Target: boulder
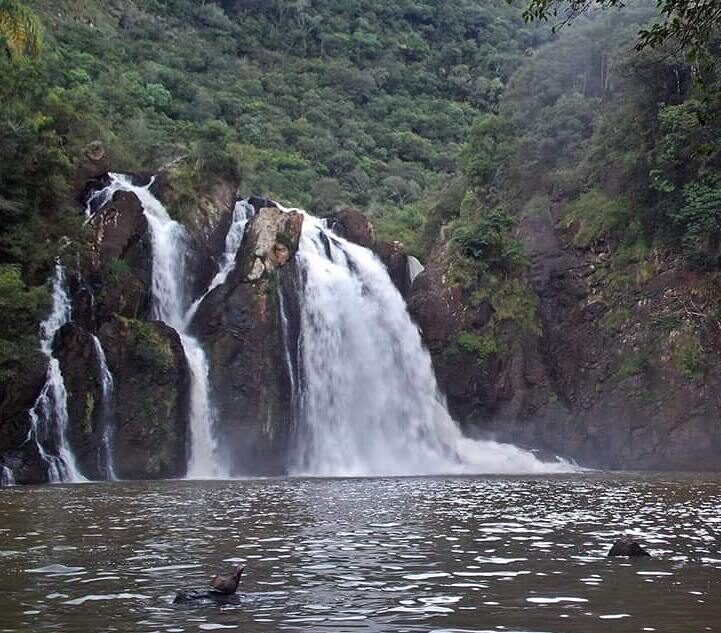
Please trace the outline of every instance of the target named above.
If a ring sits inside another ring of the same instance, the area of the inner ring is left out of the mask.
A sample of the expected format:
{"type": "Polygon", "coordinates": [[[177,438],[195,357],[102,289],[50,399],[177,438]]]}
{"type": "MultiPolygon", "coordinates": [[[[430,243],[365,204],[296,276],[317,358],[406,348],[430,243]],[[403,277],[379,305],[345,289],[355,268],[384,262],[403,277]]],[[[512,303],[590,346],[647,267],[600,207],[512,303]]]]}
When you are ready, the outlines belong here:
{"type": "Polygon", "coordinates": [[[277,269],[285,265],[296,254],[304,217],[298,213],[286,213],[275,207],[264,207],[248,224],[241,247],[238,252],[236,262],[236,273],[240,275],[243,281],[252,282],[269,277],[277,269]]]}
{"type": "MultiPolygon", "coordinates": [[[[130,192],[118,191],[108,203],[94,214],[91,221],[94,232],[96,258],[85,275],[92,298],[87,297],[87,292],[75,292],[73,296],[75,315],[87,312],[87,302],[95,302],[97,311],[95,318],[96,322],[106,321],[115,314],[130,318],[145,318],[149,316],[152,267],[152,248],[147,222],[140,202],[136,195],[130,192]]],[[[92,327],[84,321],[87,327],[92,327]]]]}
{"type": "Polygon", "coordinates": [[[182,477],[185,473],[186,467],[190,381],[189,372],[181,341],[177,332],[163,323],[154,321],[146,322],[116,316],[101,326],[99,337],[107,356],[107,361],[115,381],[115,407],[113,415],[116,474],[122,479],[152,479],[182,477]]]}
{"type": "Polygon", "coordinates": [[[633,557],[648,557],[652,556],[630,537],[625,536],[614,543],[607,555],[609,557],[616,557],[620,556],[633,557]]]}
{"type": "Polygon", "coordinates": [[[33,405],[45,384],[47,369],[47,359],[38,347],[28,348],[24,355],[21,367],[13,367],[16,377],[12,382],[0,381],[0,462],[12,470],[16,482],[32,484],[43,483],[48,480],[47,469],[33,442],[26,442],[30,424],[28,412],[33,405]]]}

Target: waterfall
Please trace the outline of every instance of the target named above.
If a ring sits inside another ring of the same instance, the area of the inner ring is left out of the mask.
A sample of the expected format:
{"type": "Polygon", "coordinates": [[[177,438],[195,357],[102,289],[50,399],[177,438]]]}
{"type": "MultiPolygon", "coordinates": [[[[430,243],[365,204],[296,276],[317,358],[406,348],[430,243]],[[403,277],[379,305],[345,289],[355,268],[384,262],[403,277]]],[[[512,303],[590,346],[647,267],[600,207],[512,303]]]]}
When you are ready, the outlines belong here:
{"type": "Polygon", "coordinates": [[[13,471],[8,467],[4,465],[0,465],[0,487],[6,487],[15,485],[15,479],[13,471]]]}
{"type": "Polygon", "coordinates": [[[206,291],[197,299],[192,304],[185,317],[186,325],[189,325],[203,299],[213,290],[224,283],[235,266],[237,253],[241,245],[247,223],[255,212],[254,207],[246,200],[239,200],[234,207],[230,226],[226,235],[224,252],[219,264],[219,269],[211,281],[206,291]]]}
{"type": "Polygon", "coordinates": [[[30,424],[26,442],[34,442],[41,457],[48,467],[48,474],[50,483],[86,481],[77,468],[75,459],[66,437],[68,425],[67,394],[59,362],[52,354],[52,344],[57,331],[71,319],[71,304],[65,286],[65,270],[60,264],[56,264],[52,285],[52,310],[47,319],[40,324],[41,350],[49,360],[45,383],[40,394],[29,412],[30,424]]]}
{"type": "Polygon", "coordinates": [[[467,473],[525,473],[569,470],[569,463],[548,464],[540,462],[533,454],[511,445],[466,439],[450,416],[437,387],[429,353],[424,349],[418,329],[411,321],[404,302],[381,263],[372,252],[338,237],[320,221],[306,214],[298,254],[301,277],[301,335],[302,398],[294,473],[324,476],[401,475],[467,473]]]}
{"type": "Polygon", "coordinates": [[[408,287],[410,289],[415,279],[419,274],[425,270],[424,266],[421,263],[418,259],[413,256],[407,256],[407,265],[408,287]]]}
{"type": "MultiPolygon", "coordinates": [[[[191,309],[186,311],[185,262],[188,241],[184,227],[172,219],[163,205],[150,191],[153,180],[146,186],[135,186],[127,176],[119,174],[110,174],[111,182],[107,190],[114,193],[119,190],[133,192],[140,201],[147,219],[152,246],[152,273],[151,286],[154,317],[164,322],[178,332],[190,372],[191,383],[190,396],[190,452],[188,461],[187,476],[191,478],[219,478],[227,475],[227,469],[217,460],[217,444],[214,434],[214,412],[210,402],[209,369],[207,358],[198,340],[187,333],[189,321],[188,314],[191,309]]],[[[109,200],[110,196],[102,193],[102,200],[109,200]]]]}
{"type": "Polygon", "coordinates": [[[112,417],[113,411],[113,399],[115,386],[113,376],[108,366],[106,356],[100,340],[95,335],[91,335],[93,341],[96,354],[101,382],[102,394],[103,399],[102,404],[103,438],[103,446],[105,454],[105,461],[106,475],[108,480],[117,480],[114,466],[112,417]]]}

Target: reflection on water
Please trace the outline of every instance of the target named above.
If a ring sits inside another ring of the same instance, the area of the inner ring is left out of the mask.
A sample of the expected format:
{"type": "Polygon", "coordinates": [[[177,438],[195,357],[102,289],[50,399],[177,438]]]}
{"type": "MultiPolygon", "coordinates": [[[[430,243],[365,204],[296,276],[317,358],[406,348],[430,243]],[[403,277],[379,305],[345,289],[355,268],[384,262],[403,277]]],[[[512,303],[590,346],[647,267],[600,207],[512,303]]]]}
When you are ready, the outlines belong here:
{"type": "Polygon", "coordinates": [[[175,633],[218,630],[264,633],[272,631],[395,632],[556,632],[663,631],[672,632],[721,631],[721,482],[690,477],[570,476],[545,478],[490,478],[117,483],[62,487],[19,488],[0,491],[0,631],[129,631],[175,633]],[[202,589],[211,573],[245,563],[242,604],[195,608],[171,605],[176,589],[202,589]],[[637,535],[655,557],[637,561],[604,558],[614,538],[625,533],[637,535]]]}

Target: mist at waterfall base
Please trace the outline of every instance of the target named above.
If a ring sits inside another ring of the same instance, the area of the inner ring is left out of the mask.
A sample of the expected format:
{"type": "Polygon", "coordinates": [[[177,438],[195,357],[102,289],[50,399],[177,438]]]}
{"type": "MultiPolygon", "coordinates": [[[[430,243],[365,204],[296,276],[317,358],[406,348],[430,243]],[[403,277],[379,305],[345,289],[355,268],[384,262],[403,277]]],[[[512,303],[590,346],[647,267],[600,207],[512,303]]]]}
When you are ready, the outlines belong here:
{"type": "Polygon", "coordinates": [[[400,295],[381,261],[369,250],[336,236],[322,221],[306,213],[298,254],[302,282],[301,315],[301,364],[303,371],[299,440],[293,471],[297,474],[343,476],[487,473],[522,473],[566,471],[571,467],[567,462],[543,463],[529,452],[508,444],[466,439],[448,413],[437,386],[430,357],[400,295]]]}
{"type": "MultiPolygon", "coordinates": [[[[369,250],[339,237],[321,220],[304,211],[283,209],[305,215],[296,261],[300,332],[298,345],[291,350],[285,306],[289,298],[279,289],[281,331],[295,414],[293,446],[288,463],[289,476],[353,476],[567,472],[575,468],[566,461],[542,462],[530,452],[511,445],[466,438],[451,418],[438,389],[428,353],[400,295],[380,260],[369,250]]],[[[233,468],[220,457],[216,415],[212,400],[208,358],[199,340],[189,334],[190,323],[204,298],[215,288],[225,283],[233,270],[246,227],[255,210],[245,199],[236,204],[216,274],[199,297],[190,294],[185,261],[191,256],[189,235],[151,192],[154,180],[140,187],[127,175],[111,174],[108,186],[91,194],[85,211],[89,218],[119,191],[135,193],[142,206],[152,243],[152,316],[178,331],[190,373],[189,415],[190,443],[186,477],[193,479],[229,479],[233,468]]],[[[55,273],[53,313],[43,327],[43,348],[49,359],[48,395],[41,397],[31,413],[33,438],[55,429],[58,458],[38,440],[38,447],[48,463],[52,481],[83,481],[64,435],[68,423],[63,382],[58,361],[51,356],[53,334],[71,317],[60,271],[55,273]]],[[[99,339],[93,337],[104,397],[104,437],[107,479],[114,479],[112,411],[113,378],[99,339]]],[[[412,279],[422,270],[417,260],[409,259],[407,272],[412,279]]]]}

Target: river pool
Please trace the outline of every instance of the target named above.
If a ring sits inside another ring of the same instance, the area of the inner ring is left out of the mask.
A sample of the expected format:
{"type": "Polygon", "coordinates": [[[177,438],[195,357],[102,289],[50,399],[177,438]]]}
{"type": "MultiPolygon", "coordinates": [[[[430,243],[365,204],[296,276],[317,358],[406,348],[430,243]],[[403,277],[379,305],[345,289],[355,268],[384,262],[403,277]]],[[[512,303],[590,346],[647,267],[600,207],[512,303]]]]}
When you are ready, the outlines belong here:
{"type": "Polygon", "coordinates": [[[297,479],[209,482],[132,482],[0,489],[0,631],[137,632],[179,633],[215,630],[254,633],[283,631],[382,632],[556,632],[593,633],[651,631],[682,632],[721,631],[721,478],[707,475],[574,474],[560,476],[362,479],[297,479]],[[203,589],[209,574],[245,563],[240,604],[195,608],[171,604],[177,589],[203,589]],[[608,559],[604,554],[621,534],[634,534],[654,555],[644,560],[608,559]]]}

